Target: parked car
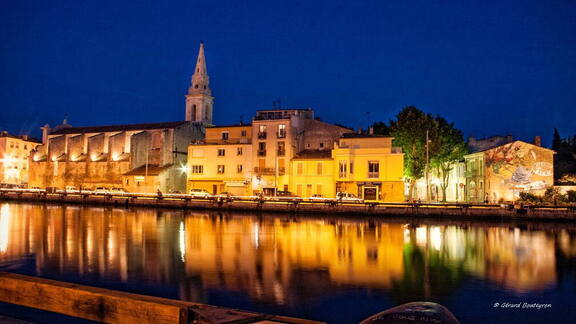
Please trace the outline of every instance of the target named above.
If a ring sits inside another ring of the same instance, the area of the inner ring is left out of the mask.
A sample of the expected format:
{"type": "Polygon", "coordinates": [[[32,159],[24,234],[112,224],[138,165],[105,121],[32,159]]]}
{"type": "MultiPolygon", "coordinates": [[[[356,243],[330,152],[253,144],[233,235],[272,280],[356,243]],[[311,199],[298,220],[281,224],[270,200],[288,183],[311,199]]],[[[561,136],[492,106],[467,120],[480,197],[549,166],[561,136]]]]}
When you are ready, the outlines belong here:
{"type": "Polygon", "coordinates": [[[77,193],[80,191],[74,186],[66,186],[64,190],[64,192],[69,193],[77,193]]]}
{"type": "Polygon", "coordinates": [[[343,202],[358,202],[360,203],[364,201],[364,200],[355,196],[354,194],[345,192],[340,192],[338,193],[337,194],[337,200],[343,202]]]}
{"type": "Polygon", "coordinates": [[[96,187],[93,191],[94,194],[108,194],[110,191],[105,187],[96,187]]]}
{"type": "Polygon", "coordinates": [[[296,195],[289,191],[277,191],[275,197],[274,195],[270,196],[267,196],[266,199],[271,200],[290,201],[298,200],[302,200],[302,198],[296,195]]]}
{"type": "Polygon", "coordinates": [[[307,198],[308,200],[313,201],[331,201],[336,199],[324,197],[323,195],[319,194],[315,194],[310,197],[307,198]]]}
{"type": "Polygon", "coordinates": [[[207,198],[211,197],[211,194],[209,192],[204,189],[190,189],[189,191],[189,195],[190,195],[194,198],[207,198]]]}
{"type": "Polygon", "coordinates": [[[114,187],[109,190],[109,193],[114,194],[124,194],[128,192],[123,188],[115,187],[114,187]]]}

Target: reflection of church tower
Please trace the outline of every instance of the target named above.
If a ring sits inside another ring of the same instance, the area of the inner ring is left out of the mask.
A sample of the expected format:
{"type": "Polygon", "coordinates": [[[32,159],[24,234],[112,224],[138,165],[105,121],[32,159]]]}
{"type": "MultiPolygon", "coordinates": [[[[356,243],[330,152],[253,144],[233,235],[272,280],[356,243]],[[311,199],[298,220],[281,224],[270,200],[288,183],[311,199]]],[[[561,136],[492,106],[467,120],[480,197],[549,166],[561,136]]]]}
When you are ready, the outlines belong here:
{"type": "Polygon", "coordinates": [[[186,121],[202,122],[204,124],[212,124],[213,97],[211,95],[211,91],[209,87],[209,78],[207,73],[206,64],[204,53],[204,46],[201,42],[196,66],[186,98],[186,121]]]}

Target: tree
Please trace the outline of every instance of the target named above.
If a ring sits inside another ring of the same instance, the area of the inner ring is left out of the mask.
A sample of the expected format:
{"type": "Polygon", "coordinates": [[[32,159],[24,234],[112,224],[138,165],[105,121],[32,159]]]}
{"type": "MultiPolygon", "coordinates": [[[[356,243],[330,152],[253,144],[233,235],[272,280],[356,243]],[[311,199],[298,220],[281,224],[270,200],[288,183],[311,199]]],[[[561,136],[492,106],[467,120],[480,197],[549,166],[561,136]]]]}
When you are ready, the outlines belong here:
{"type": "Polygon", "coordinates": [[[376,122],[371,126],[374,132],[374,134],[380,135],[384,135],[386,136],[390,135],[390,128],[386,123],[382,122],[376,122]]]}
{"type": "Polygon", "coordinates": [[[554,174],[555,180],[559,180],[564,176],[574,174],[576,173],[576,141],[572,138],[561,138],[561,137],[557,129],[555,127],[553,137],[552,148],[556,153],[554,156],[554,174]]]}
{"type": "Polygon", "coordinates": [[[394,145],[402,148],[404,155],[404,177],[410,180],[408,199],[412,199],[416,180],[423,176],[426,164],[426,131],[433,128],[434,118],[430,115],[425,113],[413,106],[407,106],[396,116],[396,120],[390,121],[390,135],[394,137],[394,145]]]}
{"type": "Polygon", "coordinates": [[[434,123],[433,136],[430,143],[431,153],[430,163],[442,180],[440,185],[442,192],[442,201],[446,203],[446,190],[448,186],[450,171],[454,168],[454,163],[463,159],[464,155],[468,153],[468,147],[464,140],[462,132],[454,127],[454,123],[449,123],[443,118],[439,116],[435,116],[434,123]]]}
{"type": "Polygon", "coordinates": [[[553,136],[552,147],[553,150],[557,151],[561,150],[563,145],[562,144],[563,142],[561,137],[557,129],[555,127],[553,136]]]}

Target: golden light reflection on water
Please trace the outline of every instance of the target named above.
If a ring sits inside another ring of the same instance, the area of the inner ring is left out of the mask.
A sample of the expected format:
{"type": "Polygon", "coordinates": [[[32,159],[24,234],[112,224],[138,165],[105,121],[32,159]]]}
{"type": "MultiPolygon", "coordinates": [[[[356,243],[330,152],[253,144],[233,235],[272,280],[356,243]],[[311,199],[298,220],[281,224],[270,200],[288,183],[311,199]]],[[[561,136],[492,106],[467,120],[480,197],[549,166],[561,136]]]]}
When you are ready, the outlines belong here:
{"type": "Polygon", "coordinates": [[[417,297],[447,294],[470,276],[481,279],[513,292],[536,291],[553,287],[557,280],[557,254],[571,258],[576,257],[575,234],[561,227],[550,230],[527,230],[497,226],[414,225],[345,219],[327,219],[225,215],[209,213],[187,213],[176,211],[134,210],[14,204],[2,204],[0,208],[0,267],[17,268],[32,256],[35,260],[35,274],[64,278],[69,275],[101,278],[109,281],[179,285],[181,299],[200,301],[205,299],[207,289],[221,289],[240,292],[257,299],[281,304],[293,304],[309,295],[320,294],[338,287],[356,287],[387,290],[401,300],[406,293],[417,297]]]}

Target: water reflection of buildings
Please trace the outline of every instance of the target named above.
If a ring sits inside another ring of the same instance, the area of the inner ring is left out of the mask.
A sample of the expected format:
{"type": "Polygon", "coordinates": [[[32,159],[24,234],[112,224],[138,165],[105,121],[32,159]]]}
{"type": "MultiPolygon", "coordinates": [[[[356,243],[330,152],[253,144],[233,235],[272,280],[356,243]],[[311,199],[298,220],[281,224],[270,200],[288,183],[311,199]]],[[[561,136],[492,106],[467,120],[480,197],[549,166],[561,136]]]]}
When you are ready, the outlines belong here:
{"type": "Polygon", "coordinates": [[[230,289],[247,292],[254,297],[266,300],[273,300],[278,304],[289,303],[294,299],[303,297],[297,290],[316,287],[315,292],[320,294],[334,285],[368,286],[375,288],[386,288],[394,278],[399,277],[403,273],[402,252],[402,236],[401,225],[382,224],[371,227],[364,223],[336,224],[321,220],[309,220],[298,222],[284,221],[277,218],[258,221],[251,218],[239,218],[231,220],[198,217],[186,219],[186,274],[202,276],[203,282],[207,287],[230,289]]]}
{"type": "MultiPolygon", "coordinates": [[[[410,229],[405,229],[405,242],[413,243],[422,248],[426,248],[427,244],[429,249],[437,252],[438,256],[454,264],[460,263],[468,273],[478,277],[482,277],[494,282],[499,285],[518,292],[544,289],[556,283],[556,261],[555,238],[542,231],[522,231],[518,228],[496,227],[489,228],[475,227],[465,229],[453,226],[421,226],[414,229],[415,239],[411,240],[410,229]]],[[[565,231],[561,231],[562,238],[567,242],[575,240],[565,231]]],[[[576,256],[571,250],[565,249],[565,254],[572,257],[576,256]]]]}
{"type": "Polygon", "coordinates": [[[355,287],[393,291],[399,287],[406,291],[423,288],[420,279],[430,273],[432,294],[450,293],[439,288],[448,280],[454,287],[470,276],[489,281],[508,290],[521,292],[538,290],[553,286],[557,280],[557,256],[576,258],[576,241],[574,233],[561,228],[551,231],[521,230],[517,228],[473,226],[467,227],[422,225],[410,226],[392,223],[302,218],[298,220],[280,217],[262,217],[200,213],[189,215],[176,211],[132,210],[101,208],[64,207],[16,204],[1,204],[0,209],[0,268],[19,271],[33,264],[35,274],[59,279],[86,282],[104,282],[134,287],[151,286],[170,286],[179,298],[207,303],[209,291],[235,291],[265,302],[291,305],[303,303],[307,299],[332,293],[343,287],[355,287]],[[418,263],[418,257],[427,261],[418,263]]]}

